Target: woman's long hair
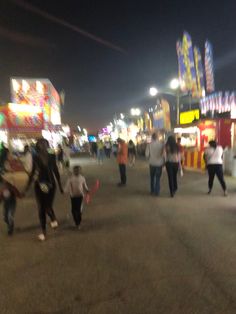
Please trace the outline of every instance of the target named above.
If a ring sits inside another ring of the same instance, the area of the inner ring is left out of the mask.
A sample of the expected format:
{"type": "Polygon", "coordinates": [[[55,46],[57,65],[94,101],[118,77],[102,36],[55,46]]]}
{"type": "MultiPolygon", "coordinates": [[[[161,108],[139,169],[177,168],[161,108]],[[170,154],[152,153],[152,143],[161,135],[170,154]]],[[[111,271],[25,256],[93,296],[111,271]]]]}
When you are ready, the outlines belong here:
{"type": "Polygon", "coordinates": [[[174,154],[179,152],[179,148],[177,144],[174,136],[169,136],[166,143],[166,147],[171,154],[174,154]]]}
{"type": "Polygon", "coordinates": [[[48,147],[49,149],[49,144],[48,140],[44,139],[46,138],[41,138],[39,139],[38,139],[35,147],[36,151],[38,154],[43,151],[47,149],[48,147]]]}

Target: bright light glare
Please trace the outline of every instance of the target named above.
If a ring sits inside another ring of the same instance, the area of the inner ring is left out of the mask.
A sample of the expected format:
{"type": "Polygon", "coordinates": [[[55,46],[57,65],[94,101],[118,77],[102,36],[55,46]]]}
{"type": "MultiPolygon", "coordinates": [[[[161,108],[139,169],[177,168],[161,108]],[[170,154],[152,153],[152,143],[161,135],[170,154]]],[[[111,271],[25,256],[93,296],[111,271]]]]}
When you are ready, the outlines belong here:
{"type": "Polygon", "coordinates": [[[120,114],[121,119],[125,119],[123,118],[125,117],[123,113],[120,114]]]}
{"type": "Polygon", "coordinates": [[[37,106],[27,105],[21,104],[9,103],[9,105],[8,106],[11,111],[20,113],[33,114],[37,114],[42,112],[41,108],[37,106]]]}
{"type": "Polygon", "coordinates": [[[36,81],[36,89],[39,94],[43,94],[44,89],[43,85],[40,81],[36,81]]]}
{"type": "Polygon", "coordinates": [[[27,93],[30,88],[30,87],[27,81],[26,80],[22,80],[22,88],[25,93],[27,93]]]}
{"type": "Polygon", "coordinates": [[[131,111],[130,110],[132,116],[140,116],[141,112],[142,111],[138,108],[132,108],[131,111]]]}
{"type": "Polygon", "coordinates": [[[149,90],[150,95],[153,97],[157,95],[158,93],[158,91],[156,87],[151,87],[149,90]]]}
{"type": "Polygon", "coordinates": [[[178,89],[180,85],[179,82],[180,81],[176,78],[175,78],[171,80],[170,84],[170,88],[174,90],[178,89]]]}
{"type": "Polygon", "coordinates": [[[86,136],[88,133],[86,129],[84,127],[83,132],[86,136]]]}
{"type": "Polygon", "coordinates": [[[18,92],[20,88],[20,84],[16,81],[18,80],[12,79],[12,83],[13,89],[15,92],[18,92]]]}
{"type": "Polygon", "coordinates": [[[202,91],[202,97],[204,98],[206,96],[206,92],[204,88],[202,91]]]}

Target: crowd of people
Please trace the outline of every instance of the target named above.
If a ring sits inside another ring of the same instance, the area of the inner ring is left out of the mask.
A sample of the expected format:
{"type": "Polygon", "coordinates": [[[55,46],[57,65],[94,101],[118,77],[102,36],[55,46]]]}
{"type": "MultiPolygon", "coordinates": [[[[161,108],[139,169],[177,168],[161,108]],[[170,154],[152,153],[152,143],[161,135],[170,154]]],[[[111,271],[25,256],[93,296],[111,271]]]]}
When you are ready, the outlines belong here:
{"type": "MultiPolygon", "coordinates": [[[[17,198],[24,198],[33,182],[35,197],[37,203],[41,232],[38,237],[43,242],[46,238],[46,216],[48,215],[51,221],[51,228],[57,228],[58,224],[53,207],[57,184],[61,193],[69,194],[71,201],[71,210],[76,228],[80,229],[82,217],[82,207],[84,198],[89,196],[89,191],[85,178],[82,174],[82,170],[80,166],[74,166],[72,174],[63,170],[70,168],[70,155],[71,151],[69,145],[58,145],[56,153],[51,151],[47,139],[40,138],[34,148],[25,145],[23,155],[19,158],[28,177],[28,181],[25,189],[21,192],[6,178],[5,174],[9,171],[8,164],[11,160],[9,151],[3,144],[1,149],[0,158],[1,173],[0,180],[0,199],[3,203],[3,216],[8,228],[8,234],[12,236],[14,229],[14,214],[16,210],[17,198]],[[64,189],[61,182],[61,173],[68,175],[64,189]]],[[[178,173],[183,176],[184,151],[180,140],[171,135],[167,139],[165,143],[158,138],[158,133],[153,133],[151,141],[146,147],[145,155],[149,164],[150,176],[150,193],[154,196],[159,196],[161,189],[161,179],[163,168],[165,166],[168,178],[170,197],[174,197],[178,189],[178,173]]],[[[127,183],[126,167],[128,163],[132,168],[135,164],[136,154],[136,149],[135,144],[131,140],[127,143],[122,139],[118,137],[115,152],[111,143],[104,143],[100,141],[95,145],[91,143],[91,154],[98,159],[99,164],[103,162],[104,157],[110,158],[112,153],[116,157],[119,168],[120,178],[119,187],[125,187],[127,183]]],[[[227,196],[227,189],[223,172],[223,148],[213,140],[209,142],[209,147],[205,150],[204,157],[209,178],[208,183],[208,194],[211,194],[215,175],[217,177],[222,187],[225,196],[227,196]]]]}
{"type": "MultiPolygon", "coordinates": [[[[167,172],[170,196],[173,198],[178,190],[178,172],[181,177],[183,176],[184,150],[181,144],[181,138],[176,139],[173,135],[170,135],[165,143],[158,139],[158,134],[153,132],[151,142],[146,147],[145,156],[149,163],[150,175],[150,191],[151,195],[158,196],[160,195],[160,183],[163,167],[165,167],[167,172]]],[[[227,189],[223,172],[223,148],[214,141],[213,140],[209,142],[209,146],[204,153],[204,158],[209,179],[208,182],[208,194],[210,194],[213,187],[214,178],[216,175],[221,185],[225,196],[227,196],[227,189]]],[[[131,160],[131,165],[133,160],[133,145],[130,140],[128,146],[122,139],[118,139],[118,146],[117,161],[119,166],[120,178],[118,185],[120,187],[126,186],[127,181],[126,170],[126,166],[129,157],[131,160]]]]}

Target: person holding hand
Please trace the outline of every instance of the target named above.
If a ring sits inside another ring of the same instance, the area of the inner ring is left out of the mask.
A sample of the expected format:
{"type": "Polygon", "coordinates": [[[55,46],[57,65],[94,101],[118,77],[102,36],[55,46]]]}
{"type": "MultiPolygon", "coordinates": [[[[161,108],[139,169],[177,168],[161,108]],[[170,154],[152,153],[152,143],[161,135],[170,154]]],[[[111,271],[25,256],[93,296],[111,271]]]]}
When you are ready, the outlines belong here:
{"type": "Polygon", "coordinates": [[[55,177],[56,179],[61,193],[63,193],[63,189],[61,183],[60,175],[58,169],[56,161],[56,156],[48,152],[49,150],[49,144],[47,140],[42,138],[37,141],[36,148],[36,154],[33,160],[33,165],[25,191],[25,193],[28,191],[35,177],[35,183],[34,187],[36,200],[38,205],[39,217],[42,232],[40,233],[38,237],[40,241],[44,241],[46,238],[46,214],[50,217],[51,221],[51,228],[57,228],[58,224],[53,208],[53,204],[55,196],[56,190],[56,184],[55,177]]]}

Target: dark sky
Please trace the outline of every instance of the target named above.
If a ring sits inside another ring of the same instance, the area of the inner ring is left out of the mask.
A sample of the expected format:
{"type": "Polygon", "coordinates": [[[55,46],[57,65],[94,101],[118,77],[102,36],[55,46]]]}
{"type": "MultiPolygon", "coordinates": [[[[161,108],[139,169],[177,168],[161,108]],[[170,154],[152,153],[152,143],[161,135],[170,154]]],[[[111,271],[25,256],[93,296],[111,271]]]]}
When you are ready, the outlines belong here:
{"type": "Polygon", "coordinates": [[[164,87],[172,77],[177,75],[176,41],[186,29],[192,36],[193,42],[203,50],[204,42],[207,37],[212,43],[214,48],[216,85],[217,89],[226,90],[235,89],[236,57],[236,21],[235,17],[236,7],[235,0],[217,1],[187,1],[181,0],[145,1],[121,0],[117,1],[93,0],[69,0],[27,1],[39,8],[67,21],[124,49],[128,53],[122,53],[102,45],[75,32],[26,10],[18,6],[10,0],[0,0],[0,98],[9,101],[9,76],[43,77],[49,78],[58,90],[62,89],[66,90],[66,103],[63,114],[63,120],[74,125],[79,124],[93,131],[109,123],[115,113],[128,111],[131,107],[150,102],[147,93],[149,86],[153,84],[164,87]]]}

